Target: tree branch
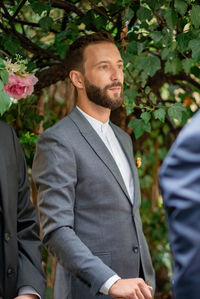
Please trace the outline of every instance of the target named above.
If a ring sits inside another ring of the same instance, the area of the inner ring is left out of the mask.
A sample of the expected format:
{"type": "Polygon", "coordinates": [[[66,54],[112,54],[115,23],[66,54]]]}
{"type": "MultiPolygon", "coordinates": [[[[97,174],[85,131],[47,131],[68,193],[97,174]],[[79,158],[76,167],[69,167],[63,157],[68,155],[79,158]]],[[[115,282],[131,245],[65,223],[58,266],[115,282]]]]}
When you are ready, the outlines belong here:
{"type": "Polygon", "coordinates": [[[93,7],[95,11],[100,14],[104,17],[111,22],[113,22],[111,18],[100,9],[93,1],[89,0],[86,1],[91,5],[92,9],[93,7]]]}
{"type": "Polygon", "coordinates": [[[3,2],[1,0],[0,3],[0,7],[2,7],[4,11],[5,15],[8,20],[12,19],[11,18],[10,14],[9,14],[7,9],[3,2]]]}
{"type": "MultiPolygon", "coordinates": [[[[33,27],[41,28],[39,24],[37,23],[30,22],[18,19],[15,19],[14,22],[24,25],[25,25],[33,27]]],[[[53,33],[57,34],[60,32],[52,29],[50,29],[50,32],[54,32],[53,33]]]]}
{"type": "Polygon", "coordinates": [[[24,25],[27,25],[33,27],[40,27],[38,23],[35,23],[22,20],[18,19],[13,20],[17,23],[24,25]]]}
{"type": "Polygon", "coordinates": [[[135,13],[134,15],[131,19],[128,25],[128,28],[132,28],[133,24],[134,25],[137,20],[137,16],[135,13]]]}
{"type": "Polygon", "coordinates": [[[78,8],[73,4],[62,0],[51,0],[51,6],[57,8],[63,9],[67,12],[69,13],[70,12],[75,12],[78,16],[83,17],[84,15],[84,13],[78,8]]]}
{"type": "Polygon", "coordinates": [[[51,52],[44,49],[38,46],[32,42],[26,37],[15,30],[13,37],[19,41],[23,48],[31,52],[31,53],[43,56],[43,58],[52,58],[60,61],[60,57],[57,55],[52,54],[51,52]]]}
{"type": "Polygon", "coordinates": [[[11,57],[5,52],[6,51],[1,50],[0,49],[0,53],[1,53],[9,58],[11,57]]]}
{"type": "Polygon", "coordinates": [[[180,73],[174,76],[174,79],[177,80],[182,80],[186,81],[190,83],[194,86],[198,88],[200,91],[200,83],[199,83],[193,79],[193,78],[187,75],[183,72],[180,73]]]}
{"type": "Polygon", "coordinates": [[[24,5],[27,0],[22,0],[22,1],[18,7],[16,11],[12,17],[12,19],[16,19],[15,18],[18,14],[24,5]]]}
{"type": "Polygon", "coordinates": [[[66,74],[67,74],[65,67],[63,63],[57,63],[59,64],[55,64],[42,70],[39,70],[36,74],[37,79],[38,77],[39,82],[35,85],[34,92],[36,94],[40,93],[40,91],[44,88],[56,83],[57,82],[66,78],[66,74]]]}

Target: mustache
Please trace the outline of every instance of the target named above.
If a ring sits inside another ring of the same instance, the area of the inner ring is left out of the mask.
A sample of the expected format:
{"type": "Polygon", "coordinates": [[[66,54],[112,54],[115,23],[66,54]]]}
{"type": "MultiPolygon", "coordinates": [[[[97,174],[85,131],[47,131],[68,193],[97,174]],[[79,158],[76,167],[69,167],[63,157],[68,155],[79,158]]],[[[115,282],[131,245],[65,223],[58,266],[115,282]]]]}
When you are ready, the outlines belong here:
{"type": "Polygon", "coordinates": [[[118,81],[119,82],[115,82],[111,84],[107,85],[106,85],[104,89],[109,89],[110,88],[120,86],[118,87],[123,87],[123,84],[122,83],[118,81]]]}

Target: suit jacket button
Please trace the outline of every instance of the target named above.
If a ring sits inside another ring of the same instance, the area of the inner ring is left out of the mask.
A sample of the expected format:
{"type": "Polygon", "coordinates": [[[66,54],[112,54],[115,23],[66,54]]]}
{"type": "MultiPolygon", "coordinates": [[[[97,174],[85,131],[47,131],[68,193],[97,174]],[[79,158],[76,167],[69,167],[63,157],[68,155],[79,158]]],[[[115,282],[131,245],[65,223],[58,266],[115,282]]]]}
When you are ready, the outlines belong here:
{"type": "Polygon", "coordinates": [[[7,273],[8,276],[10,277],[14,275],[15,274],[15,270],[12,268],[8,268],[7,273]]]}
{"type": "Polygon", "coordinates": [[[134,253],[138,253],[139,249],[138,250],[138,246],[134,246],[136,247],[133,247],[133,251],[134,253]]]}
{"type": "Polygon", "coordinates": [[[4,237],[5,241],[9,241],[10,239],[10,234],[6,232],[4,235],[4,237]]]}

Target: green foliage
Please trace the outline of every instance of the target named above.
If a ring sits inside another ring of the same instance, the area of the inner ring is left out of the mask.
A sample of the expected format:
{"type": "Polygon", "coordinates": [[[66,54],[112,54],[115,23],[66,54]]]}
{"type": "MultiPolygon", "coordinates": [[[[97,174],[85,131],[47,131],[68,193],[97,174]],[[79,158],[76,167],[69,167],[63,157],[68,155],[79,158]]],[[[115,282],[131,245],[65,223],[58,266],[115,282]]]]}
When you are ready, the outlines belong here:
{"type": "MultiPolygon", "coordinates": [[[[152,130],[149,135],[149,138],[145,139],[140,145],[139,148],[135,154],[135,156],[141,158],[141,167],[138,169],[143,196],[141,206],[141,213],[144,232],[150,246],[152,259],[157,273],[159,273],[157,280],[159,289],[159,280],[163,281],[165,293],[170,287],[168,278],[172,276],[172,260],[169,243],[168,235],[165,218],[165,214],[162,199],[159,195],[158,199],[154,197],[157,193],[152,191],[158,190],[158,179],[157,174],[158,170],[158,166],[165,157],[167,153],[170,139],[170,127],[166,124],[163,126],[159,119],[152,119],[152,130]],[[163,270],[164,268],[167,274],[163,275],[163,270]]],[[[164,298],[163,294],[160,298],[164,298]]]]}
{"type": "Polygon", "coordinates": [[[33,133],[30,133],[28,130],[26,133],[22,134],[19,140],[23,147],[26,159],[28,165],[31,165],[33,160],[35,149],[36,144],[37,142],[38,136],[33,133]]]}
{"type": "Polygon", "coordinates": [[[191,21],[195,28],[199,28],[200,24],[200,17],[199,19],[200,11],[200,5],[193,5],[193,6],[190,13],[191,13],[191,21]]]}
{"type": "Polygon", "coordinates": [[[139,57],[138,64],[139,69],[144,71],[148,76],[152,77],[161,67],[160,61],[158,57],[150,55],[150,56],[143,57],[139,57]]]}
{"type": "Polygon", "coordinates": [[[4,91],[3,93],[4,83],[8,83],[8,73],[5,69],[5,65],[3,59],[0,58],[0,115],[3,115],[5,111],[9,108],[10,104],[10,98],[4,91]]]}
{"type": "Polygon", "coordinates": [[[10,104],[10,98],[6,93],[2,91],[3,87],[3,84],[1,80],[0,82],[0,115],[3,115],[5,111],[9,108],[10,104]]]}
{"type": "Polygon", "coordinates": [[[176,103],[168,109],[168,114],[172,122],[175,120],[176,120],[180,123],[182,119],[182,112],[186,110],[185,109],[180,103],[176,103]]]}
{"type": "Polygon", "coordinates": [[[41,28],[42,28],[44,32],[49,32],[51,30],[53,23],[53,21],[51,17],[46,16],[44,17],[41,19],[40,18],[39,24],[41,28]]]}
{"type": "Polygon", "coordinates": [[[35,13],[40,15],[45,11],[49,12],[51,9],[50,5],[49,5],[45,3],[40,1],[30,0],[29,0],[29,4],[30,3],[32,8],[35,13]]]}
{"type": "Polygon", "coordinates": [[[151,192],[160,163],[164,158],[171,144],[182,127],[199,107],[200,78],[200,6],[197,0],[166,0],[106,1],[102,0],[84,1],[71,0],[67,1],[44,0],[40,1],[32,0],[26,1],[20,8],[18,0],[4,0],[4,6],[0,5],[1,20],[0,29],[0,113],[3,119],[14,126],[24,148],[26,157],[29,167],[31,167],[35,148],[35,143],[41,127],[46,129],[66,114],[71,107],[70,100],[67,100],[67,110],[65,106],[64,95],[59,87],[59,82],[65,78],[65,55],[69,45],[81,35],[101,30],[105,30],[112,34],[120,50],[124,63],[125,84],[124,97],[124,104],[127,114],[126,124],[134,135],[134,144],[143,160],[143,167],[139,169],[143,196],[143,218],[145,230],[152,248],[155,268],[159,269],[163,263],[169,272],[169,248],[164,223],[163,208],[158,198],[154,199],[158,202],[151,209],[151,192]],[[10,99],[2,90],[4,84],[8,82],[8,74],[5,69],[4,61],[6,56],[13,60],[17,52],[28,61],[28,71],[36,70],[39,81],[35,89],[36,95],[21,101],[10,106],[10,99]],[[57,91],[53,94],[48,87],[56,83],[57,91]],[[42,99],[44,96],[43,111],[39,113],[42,99]]]}
{"type": "Polygon", "coordinates": [[[149,120],[144,121],[143,119],[132,119],[129,124],[129,128],[133,128],[135,136],[136,140],[137,139],[141,136],[142,136],[144,132],[149,132],[151,131],[151,127],[149,121],[149,120]]]}
{"type": "Polygon", "coordinates": [[[155,119],[159,119],[160,121],[164,123],[165,119],[166,112],[165,109],[161,108],[159,108],[159,109],[154,111],[154,115],[155,119]]]}

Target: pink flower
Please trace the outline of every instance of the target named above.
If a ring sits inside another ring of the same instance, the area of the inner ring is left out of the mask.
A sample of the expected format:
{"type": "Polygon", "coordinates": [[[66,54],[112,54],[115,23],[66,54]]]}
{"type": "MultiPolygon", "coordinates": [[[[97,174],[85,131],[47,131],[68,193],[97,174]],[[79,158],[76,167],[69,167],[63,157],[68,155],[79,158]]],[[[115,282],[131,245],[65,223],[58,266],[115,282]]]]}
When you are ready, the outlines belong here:
{"type": "Polygon", "coordinates": [[[34,89],[34,85],[38,82],[38,80],[34,75],[24,74],[20,76],[15,74],[9,76],[8,84],[5,84],[4,87],[3,91],[9,95],[11,97],[17,100],[19,100],[28,96],[31,95],[34,89]]]}

